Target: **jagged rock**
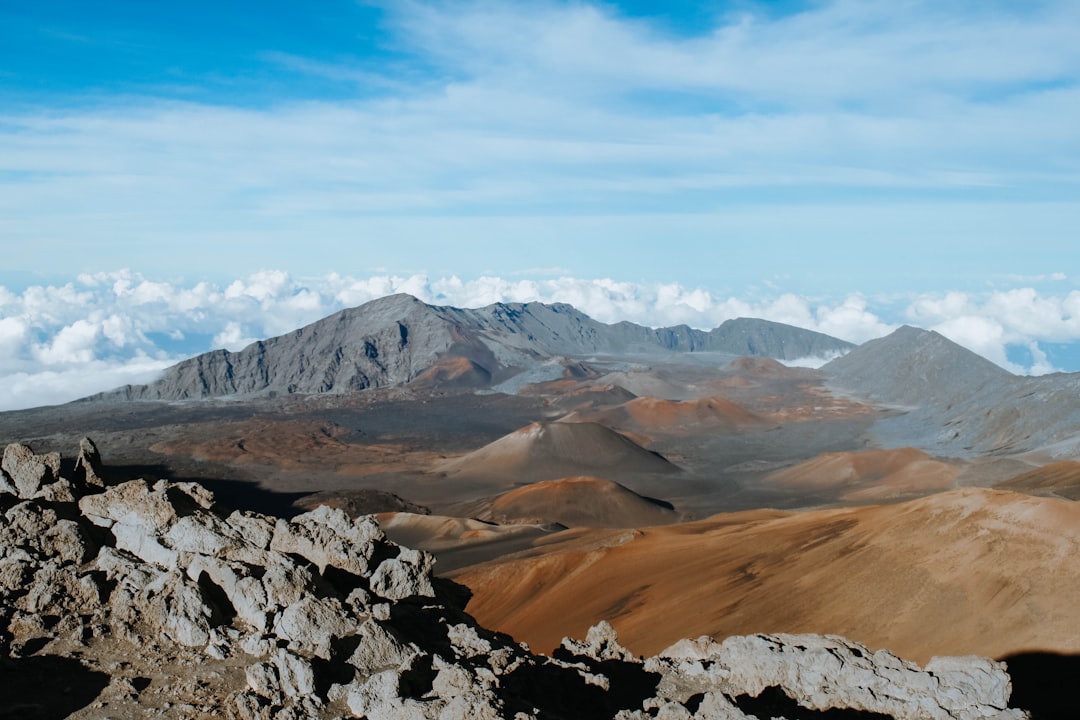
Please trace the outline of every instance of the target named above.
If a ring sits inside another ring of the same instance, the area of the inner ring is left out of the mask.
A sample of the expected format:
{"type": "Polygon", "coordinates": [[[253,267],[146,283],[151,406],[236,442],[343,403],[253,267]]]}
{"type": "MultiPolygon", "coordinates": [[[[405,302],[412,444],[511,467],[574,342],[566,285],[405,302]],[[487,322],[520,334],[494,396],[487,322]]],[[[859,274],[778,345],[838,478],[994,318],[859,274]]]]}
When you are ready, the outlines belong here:
{"type": "Polygon", "coordinates": [[[234,558],[238,556],[246,558],[253,556],[245,552],[247,548],[241,535],[225,521],[211,514],[206,513],[178,518],[164,535],[165,544],[177,552],[184,552],[218,558],[223,557],[234,558]]]}
{"type": "Polygon", "coordinates": [[[371,618],[360,625],[354,637],[359,641],[355,650],[347,662],[366,676],[374,675],[385,670],[410,666],[415,659],[423,653],[414,645],[403,642],[380,623],[371,618]]]}
{"type": "Polygon", "coordinates": [[[273,629],[276,636],[287,642],[290,650],[330,660],[332,642],[336,639],[350,633],[353,629],[340,602],[333,598],[315,598],[307,595],[286,608],[275,621],[273,629]]]}
{"type": "Polygon", "coordinates": [[[75,462],[73,480],[84,488],[105,488],[105,483],[100,453],[95,444],[90,438],[85,437],[80,440],[79,449],[75,462]]]}
{"type": "Polygon", "coordinates": [[[31,499],[39,499],[51,504],[72,504],[76,502],[79,496],[76,488],[70,481],[64,478],[60,478],[54,482],[43,486],[35,493],[31,497],[31,499]]]}
{"type": "Polygon", "coordinates": [[[266,516],[246,511],[235,511],[227,517],[227,522],[243,539],[249,546],[258,549],[269,549],[274,533],[274,520],[266,516]]]}
{"type": "Polygon", "coordinates": [[[612,626],[607,621],[602,621],[588,629],[584,642],[566,638],[562,640],[561,647],[572,656],[584,656],[597,661],[605,661],[610,660],[630,662],[636,662],[636,657],[618,643],[617,634],[612,626]]]}
{"type": "Polygon", "coordinates": [[[315,510],[298,516],[289,521],[278,519],[269,548],[281,553],[299,555],[316,565],[322,574],[329,566],[360,576],[367,576],[374,549],[374,541],[383,537],[376,521],[370,515],[351,519],[340,509],[321,506],[315,510]]]}
{"type": "Polygon", "coordinates": [[[1006,708],[1011,686],[1003,665],[979,658],[935,658],[925,669],[833,636],[765,636],[681,641],[656,657],[640,660],[620,645],[614,629],[606,621],[590,629],[583,641],[566,639],[555,657],[537,656],[508,637],[479,628],[431,579],[431,555],[390,543],[370,516],[351,520],[344,512],[323,507],[286,521],[251,513],[224,513],[198,484],[135,480],[107,487],[87,487],[58,476],[59,460],[14,444],[4,454],[4,479],[10,487],[0,514],[0,651],[11,656],[61,654],[106,675],[99,705],[79,715],[96,719],[111,716],[110,703],[134,704],[140,716],[212,716],[252,720],[356,717],[482,720],[586,717],[628,720],[743,720],[742,699],[779,691],[803,710],[855,709],[897,718],[1014,719],[1025,714],[1006,708]],[[132,674],[133,663],[146,675],[168,675],[159,688],[132,674]]]}
{"type": "Polygon", "coordinates": [[[384,560],[372,574],[370,580],[371,589],[380,597],[390,600],[400,600],[416,596],[434,596],[434,590],[429,577],[434,560],[429,553],[409,548],[402,548],[397,557],[384,560]]]}
{"type": "Polygon", "coordinates": [[[266,593],[268,605],[275,607],[288,607],[300,601],[313,585],[314,577],[311,571],[307,568],[298,566],[291,562],[281,562],[267,567],[262,578],[263,587],[266,593]]]}
{"type": "Polygon", "coordinates": [[[304,659],[283,649],[278,649],[272,656],[271,661],[276,672],[280,689],[285,696],[291,698],[302,698],[311,697],[315,691],[315,675],[311,663],[304,659]]]}
{"type": "Polygon", "coordinates": [[[133,480],[108,489],[105,493],[87,496],[80,500],[79,508],[89,521],[104,527],[112,527],[114,523],[144,528],[148,531],[159,534],[166,532],[180,517],[191,514],[199,510],[210,510],[214,505],[214,495],[196,483],[176,483],[160,480],[152,484],[145,480],[133,480]]]}
{"type": "MultiPolygon", "coordinates": [[[[279,704],[282,700],[282,691],[276,669],[272,662],[260,662],[247,667],[245,673],[248,686],[252,692],[274,704],[279,704]]],[[[260,703],[256,699],[254,711],[249,711],[249,715],[257,716],[260,703]]]]}
{"type": "Polygon", "coordinates": [[[44,486],[53,483],[58,479],[60,470],[60,454],[55,452],[37,456],[29,446],[13,442],[5,448],[0,466],[8,481],[0,489],[9,492],[13,489],[18,496],[25,499],[30,498],[44,486]]]}
{"type": "Polygon", "coordinates": [[[238,619],[260,633],[266,631],[269,623],[269,616],[277,607],[276,603],[271,603],[261,580],[254,575],[251,567],[242,563],[225,561],[214,557],[198,556],[192,559],[187,569],[187,577],[194,581],[208,581],[221,590],[238,619]]]}
{"type": "Polygon", "coordinates": [[[621,711],[615,716],[615,720],[756,720],[755,716],[745,714],[726,696],[718,692],[703,693],[695,711],[691,711],[684,703],[657,698],[645,701],[643,710],[621,711]]]}
{"type": "Polygon", "coordinates": [[[745,695],[756,697],[768,688],[778,688],[803,707],[814,710],[851,709],[887,714],[897,720],[974,720],[982,718],[1021,718],[1023,712],[1007,710],[1012,685],[1003,665],[986,659],[971,657],[932,660],[924,670],[883,650],[875,651],[837,636],[761,634],[728,638],[719,644],[707,638],[681,641],[645,662],[646,669],[663,675],[660,689],[665,696],[677,699],[718,689],[730,696],[745,695]]]}

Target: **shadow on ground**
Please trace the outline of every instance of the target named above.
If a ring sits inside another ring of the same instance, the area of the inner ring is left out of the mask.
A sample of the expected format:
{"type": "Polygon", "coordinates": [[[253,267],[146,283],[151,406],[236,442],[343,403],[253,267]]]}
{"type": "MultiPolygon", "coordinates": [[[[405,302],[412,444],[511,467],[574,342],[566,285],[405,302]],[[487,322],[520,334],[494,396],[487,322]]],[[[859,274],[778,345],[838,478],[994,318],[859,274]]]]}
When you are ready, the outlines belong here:
{"type": "Polygon", "coordinates": [[[1024,652],[1000,658],[1007,664],[1013,685],[1010,707],[1028,710],[1032,714],[1033,720],[1054,720],[1080,717],[1080,694],[1077,690],[1077,681],[1080,676],[1080,655],[1071,655],[1048,652],[1024,652]]]}
{"type": "Polygon", "coordinates": [[[231,510],[247,510],[288,519],[305,511],[293,505],[297,500],[312,493],[302,492],[283,493],[266,490],[253,481],[216,479],[200,477],[179,477],[165,464],[147,464],[145,465],[111,465],[105,468],[107,481],[112,484],[134,479],[167,479],[174,482],[197,482],[215,494],[216,501],[222,506],[231,510]]]}
{"type": "Polygon", "coordinates": [[[800,705],[780,688],[775,686],[766,688],[756,697],[742,695],[732,699],[742,712],[751,717],[766,720],[777,717],[782,717],[788,720],[893,720],[893,716],[881,713],[850,709],[811,710],[800,705]]]}
{"type": "Polygon", "coordinates": [[[0,720],[53,720],[66,717],[90,705],[110,682],[109,676],[104,673],[88,669],[75,659],[47,656],[0,659],[0,720]]]}

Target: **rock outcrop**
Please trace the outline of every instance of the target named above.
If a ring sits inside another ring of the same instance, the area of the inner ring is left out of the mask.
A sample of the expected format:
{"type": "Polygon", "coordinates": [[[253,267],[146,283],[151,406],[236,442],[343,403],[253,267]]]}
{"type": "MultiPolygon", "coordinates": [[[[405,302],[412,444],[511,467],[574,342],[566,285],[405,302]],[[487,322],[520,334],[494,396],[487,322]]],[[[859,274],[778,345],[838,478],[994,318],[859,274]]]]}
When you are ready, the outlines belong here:
{"type": "Polygon", "coordinates": [[[536,655],[509,637],[483,629],[464,613],[461,587],[432,578],[430,555],[390,543],[370,515],[352,519],[339,509],[321,507],[288,520],[222,509],[199,484],[136,480],[110,485],[90,442],[84,442],[76,466],[77,480],[62,478],[59,458],[13,444],[4,452],[0,485],[0,677],[6,705],[24,717],[223,717],[247,720],[278,718],[425,718],[487,720],[502,718],[709,718],[806,717],[806,712],[843,708],[866,712],[865,717],[978,719],[1025,717],[1023,711],[1007,709],[1011,682],[1002,664],[979,658],[936,658],[925,669],[836,637],[763,635],[682,641],[652,659],[635,658],[619,642],[606,622],[591,629],[583,641],[566,640],[552,657],[536,655]]]}

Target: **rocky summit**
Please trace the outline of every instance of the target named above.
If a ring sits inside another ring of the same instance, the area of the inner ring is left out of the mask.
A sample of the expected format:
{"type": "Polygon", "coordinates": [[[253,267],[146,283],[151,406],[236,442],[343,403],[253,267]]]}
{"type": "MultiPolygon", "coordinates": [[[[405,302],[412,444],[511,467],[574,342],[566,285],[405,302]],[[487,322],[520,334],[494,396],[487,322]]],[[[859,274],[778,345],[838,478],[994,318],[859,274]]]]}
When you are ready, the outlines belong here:
{"type": "Polygon", "coordinates": [[[84,439],[73,464],[15,443],[4,450],[0,485],[0,718],[324,718],[417,719],[576,718],[663,719],[814,718],[835,717],[965,720],[1026,717],[1025,711],[1008,708],[1012,683],[1004,664],[976,657],[935,658],[924,668],[835,636],[759,635],[680,641],[652,658],[637,658],[623,648],[607,622],[591,628],[584,640],[567,640],[550,656],[537,655],[511,638],[482,628],[463,611],[468,591],[432,576],[432,556],[389,542],[371,516],[352,517],[324,506],[287,520],[249,512],[227,512],[200,484],[138,479],[111,485],[93,443],[84,439]]]}

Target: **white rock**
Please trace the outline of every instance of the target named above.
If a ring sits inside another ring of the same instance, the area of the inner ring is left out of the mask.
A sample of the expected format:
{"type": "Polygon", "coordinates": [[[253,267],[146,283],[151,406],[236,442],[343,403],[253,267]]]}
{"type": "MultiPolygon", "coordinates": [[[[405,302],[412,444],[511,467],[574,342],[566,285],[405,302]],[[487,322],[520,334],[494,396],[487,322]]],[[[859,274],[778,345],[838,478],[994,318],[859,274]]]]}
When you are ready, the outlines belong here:
{"type": "Polygon", "coordinates": [[[356,633],[359,643],[347,662],[359,670],[362,675],[368,676],[376,674],[384,670],[399,670],[410,666],[422,652],[415,646],[404,642],[385,628],[380,623],[370,619],[360,625],[356,633]]]}
{"type": "Polygon", "coordinates": [[[325,659],[329,659],[333,640],[350,633],[352,626],[347,620],[340,602],[332,598],[316,598],[312,596],[306,596],[289,606],[276,617],[272,630],[279,637],[287,641],[290,650],[313,655],[325,659]]]}
{"type": "Polygon", "coordinates": [[[384,560],[370,577],[370,586],[373,592],[383,598],[391,600],[402,600],[409,597],[435,595],[430,576],[433,559],[428,553],[408,548],[403,548],[397,557],[384,560]]]}
{"type": "Polygon", "coordinates": [[[619,644],[616,631],[607,621],[601,621],[588,629],[586,638],[583,642],[564,637],[561,646],[573,655],[587,657],[597,661],[616,660],[628,662],[638,661],[630,652],[619,644]]]}
{"type": "Polygon", "coordinates": [[[198,582],[204,573],[216,585],[221,589],[229,601],[238,618],[258,632],[264,632],[267,628],[270,614],[276,609],[269,604],[262,581],[252,575],[250,566],[211,557],[197,556],[192,558],[186,572],[189,579],[198,582]]]}
{"type": "Polygon", "coordinates": [[[367,575],[376,542],[384,540],[382,533],[373,517],[365,516],[352,520],[340,509],[321,506],[314,510],[297,516],[290,521],[279,519],[276,523],[270,548],[281,553],[299,555],[316,565],[321,573],[325,573],[327,567],[332,567],[360,576],[367,575]]]}
{"type": "Polygon", "coordinates": [[[281,692],[288,697],[297,698],[307,697],[315,693],[315,677],[313,668],[308,661],[280,648],[273,656],[271,661],[276,669],[280,684],[281,692]]]}

